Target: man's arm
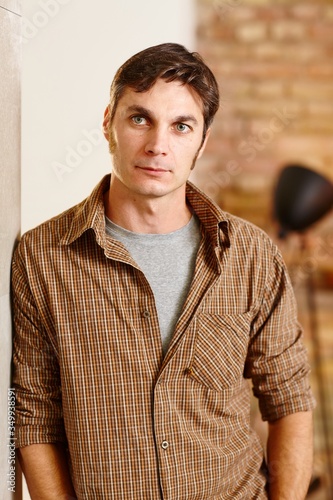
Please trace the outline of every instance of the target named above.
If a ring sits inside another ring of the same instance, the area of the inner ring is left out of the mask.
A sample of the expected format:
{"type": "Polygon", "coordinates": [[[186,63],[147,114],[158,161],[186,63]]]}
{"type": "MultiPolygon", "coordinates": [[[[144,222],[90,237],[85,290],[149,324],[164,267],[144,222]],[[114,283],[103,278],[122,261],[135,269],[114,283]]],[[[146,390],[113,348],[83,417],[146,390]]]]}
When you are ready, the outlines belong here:
{"type": "Polygon", "coordinates": [[[267,447],[267,455],[269,474],[269,500],[304,500],[306,496],[311,478],[313,462],[313,424],[312,411],[307,412],[301,412],[292,414],[269,423],[269,433],[267,447]]]}
{"type": "Polygon", "coordinates": [[[77,498],[72,484],[67,461],[65,449],[62,444],[36,444],[21,448],[18,452],[18,456],[21,467],[26,479],[30,495],[32,500],[73,500],[77,498]]]}
{"type": "MultiPolygon", "coordinates": [[[[64,500],[76,497],[70,477],[64,444],[66,438],[63,419],[60,369],[54,346],[56,342],[52,341],[47,330],[45,320],[47,313],[41,314],[40,304],[36,300],[37,293],[33,293],[32,281],[38,289],[39,278],[37,274],[31,278],[31,269],[35,269],[33,262],[26,262],[27,257],[39,251],[33,252],[23,237],[13,256],[12,275],[13,316],[15,328],[13,352],[13,385],[16,391],[16,420],[15,437],[18,450],[17,454],[33,500],[64,500]]],[[[38,248],[39,243],[34,242],[34,249],[38,248]]]]}

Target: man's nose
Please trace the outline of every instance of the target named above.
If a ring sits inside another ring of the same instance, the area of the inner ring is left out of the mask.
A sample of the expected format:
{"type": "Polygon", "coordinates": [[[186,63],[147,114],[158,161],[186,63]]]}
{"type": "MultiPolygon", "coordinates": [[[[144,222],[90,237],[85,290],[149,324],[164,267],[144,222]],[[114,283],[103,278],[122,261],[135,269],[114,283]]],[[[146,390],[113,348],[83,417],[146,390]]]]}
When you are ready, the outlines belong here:
{"type": "Polygon", "coordinates": [[[166,130],[159,127],[155,127],[148,132],[147,142],[145,146],[145,152],[150,155],[167,155],[169,150],[168,138],[166,130]]]}

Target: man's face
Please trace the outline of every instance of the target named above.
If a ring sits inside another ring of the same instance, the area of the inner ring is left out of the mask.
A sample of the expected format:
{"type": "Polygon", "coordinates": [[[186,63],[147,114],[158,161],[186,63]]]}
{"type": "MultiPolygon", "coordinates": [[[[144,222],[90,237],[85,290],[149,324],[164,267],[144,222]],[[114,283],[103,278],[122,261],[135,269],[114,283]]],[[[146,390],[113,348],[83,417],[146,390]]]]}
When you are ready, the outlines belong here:
{"type": "MultiPolygon", "coordinates": [[[[124,192],[149,197],[160,197],[173,193],[184,194],[186,182],[197,158],[201,155],[206,141],[202,144],[204,122],[202,106],[200,99],[194,91],[188,86],[176,81],[168,83],[160,78],[148,92],[138,93],[128,87],[119,101],[110,130],[106,132],[113,158],[113,182],[120,183],[124,192]]],[[[103,124],[105,129],[107,124],[107,117],[103,124]]]]}

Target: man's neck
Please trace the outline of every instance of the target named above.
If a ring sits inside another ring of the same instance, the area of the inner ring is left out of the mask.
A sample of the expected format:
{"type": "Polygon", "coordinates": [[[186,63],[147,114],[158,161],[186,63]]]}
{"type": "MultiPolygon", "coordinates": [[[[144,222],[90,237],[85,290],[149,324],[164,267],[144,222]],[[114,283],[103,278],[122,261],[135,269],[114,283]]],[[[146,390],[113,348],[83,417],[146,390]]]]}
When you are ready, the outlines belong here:
{"type": "Polygon", "coordinates": [[[117,190],[113,189],[111,184],[109,191],[105,193],[104,199],[105,213],[110,220],[119,226],[130,231],[145,234],[166,234],[177,230],[185,226],[190,220],[192,215],[191,211],[186,202],[185,192],[181,197],[179,193],[165,197],[158,197],[154,198],[139,196],[121,196],[117,190]]]}

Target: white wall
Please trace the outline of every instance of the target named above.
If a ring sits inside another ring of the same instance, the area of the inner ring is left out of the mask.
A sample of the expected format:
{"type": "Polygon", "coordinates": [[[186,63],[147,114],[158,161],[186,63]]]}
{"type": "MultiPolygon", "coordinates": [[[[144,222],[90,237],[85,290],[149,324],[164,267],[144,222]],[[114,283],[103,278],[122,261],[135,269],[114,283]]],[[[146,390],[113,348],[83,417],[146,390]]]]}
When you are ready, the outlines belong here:
{"type": "Polygon", "coordinates": [[[10,392],[11,380],[12,328],[10,306],[10,271],[13,248],[20,231],[20,80],[21,76],[20,29],[21,20],[20,18],[21,2],[17,0],[0,0],[0,55],[1,61],[0,72],[0,113],[1,117],[0,126],[0,231],[0,364],[1,368],[0,387],[0,499],[5,500],[13,497],[11,491],[18,491],[18,484],[15,480],[15,447],[9,419],[8,410],[14,402],[10,392]]]}
{"type": "Polygon", "coordinates": [[[23,19],[23,83],[22,208],[22,228],[23,232],[80,201],[88,194],[103,175],[112,169],[107,144],[101,133],[101,125],[104,109],[108,102],[109,89],[112,78],[117,68],[130,56],[142,49],[155,44],[170,41],[181,43],[195,50],[194,11],[195,0],[170,0],[163,2],[152,0],[98,0],[94,2],[81,0],[31,0],[24,2],[23,19]]]}

